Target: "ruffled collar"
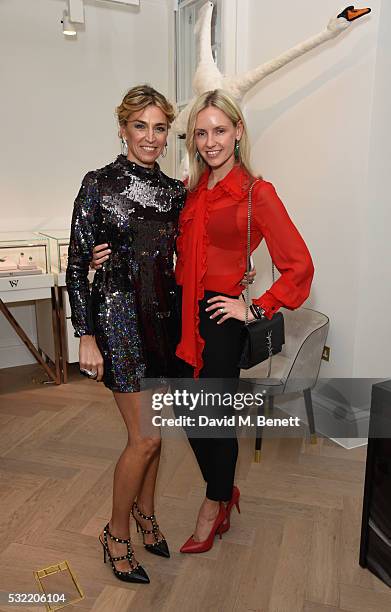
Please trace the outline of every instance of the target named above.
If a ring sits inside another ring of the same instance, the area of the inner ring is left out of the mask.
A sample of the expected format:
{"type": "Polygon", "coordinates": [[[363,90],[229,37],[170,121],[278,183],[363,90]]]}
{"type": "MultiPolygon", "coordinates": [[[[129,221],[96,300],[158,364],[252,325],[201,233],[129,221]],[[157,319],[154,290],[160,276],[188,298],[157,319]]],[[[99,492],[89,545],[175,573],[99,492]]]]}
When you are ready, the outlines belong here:
{"type": "Polygon", "coordinates": [[[237,164],[230,170],[224,178],[217,182],[212,189],[208,189],[207,186],[210,173],[210,169],[206,168],[199,181],[197,186],[194,191],[205,189],[208,193],[208,200],[215,200],[223,194],[227,194],[235,200],[238,201],[242,200],[246,195],[253,179],[243,167],[237,164]]]}
{"type": "Polygon", "coordinates": [[[158,175],[160,171],[160,166],[156,161],[153,168],[148,168],[129,160],[125,155],[121,154],[116,158],[116,163],[120,164],[123,168],[127,169],[137,176],[141,178],[150,178],[154,177],[158,175]]]}

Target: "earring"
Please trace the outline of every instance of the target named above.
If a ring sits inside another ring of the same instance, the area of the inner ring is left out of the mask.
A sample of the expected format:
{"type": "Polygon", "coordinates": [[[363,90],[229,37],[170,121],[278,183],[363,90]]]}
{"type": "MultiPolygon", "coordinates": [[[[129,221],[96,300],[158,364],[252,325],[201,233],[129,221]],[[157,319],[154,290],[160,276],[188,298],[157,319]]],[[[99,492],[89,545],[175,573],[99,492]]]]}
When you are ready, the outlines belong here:
{"type": "Polygon", "coordinates": [[[168,148],[167,142],[164,147],[164,149],[160,156],[163,158],[166,157],[168,148]]]}
{"type": "Polygon", "coordinates": [[[121,154],[127,156],[128,152],[128,145],[126,139],[123,137],[121,137],[121,154]]]}
{"type": "Polygon", "coordinates": [[[198,163],[201,162],[201,156],[198,150],[197,149],[195,156],[195,158],[198,163]]]}
{"type": "Polygon", "coordinates": [[[237,162],[240,158],[240,141],[236,140],[235,139],[234,154],[235,159],[237,162]]]}

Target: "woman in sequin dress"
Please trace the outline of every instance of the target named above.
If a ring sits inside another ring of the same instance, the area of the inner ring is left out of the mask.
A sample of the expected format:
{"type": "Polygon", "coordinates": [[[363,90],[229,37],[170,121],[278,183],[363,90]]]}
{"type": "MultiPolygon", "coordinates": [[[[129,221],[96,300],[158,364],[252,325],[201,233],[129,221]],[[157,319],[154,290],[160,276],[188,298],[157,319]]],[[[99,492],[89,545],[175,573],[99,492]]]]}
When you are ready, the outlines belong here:
{"type": "Polygon", "coordinates": [[[160,380],[173,375],[178,327],[176,317],[173,257],[179,211],[183,206],[185,190],[181,182],[170,178],[161,171],[156,160],[166,150],[167,133],[174,116],[174,108],[164,97],[149,86],[131,88],[117,109],[120,134],[128,152],[108,165],[85,176],[74,206],[68,258],[67,283],[75,335],[80,338],[79,360],[81,369],[100,380],[112,391],[128,432],[128,442],[117,463],[114,476],[112,517],[100,536],[105,558],[107,553],[115,574],[119,579],[131,582],[150,582],[146,572],[135,560],[129,534],[129,514],[133,515],[143,534],[144,545],[148,552],[169,557],[167,544],[158,527],[154,513],[154,492],[160,454],[160,438],[157,431],[147,432],[143,428],[148,421],[145,413],[151,405],[151,378],[160,380]],[[111,256],[95,274],[91,293],[89,289],[88,271],[94,245],[104,243],[110,248],[111,256]]]}

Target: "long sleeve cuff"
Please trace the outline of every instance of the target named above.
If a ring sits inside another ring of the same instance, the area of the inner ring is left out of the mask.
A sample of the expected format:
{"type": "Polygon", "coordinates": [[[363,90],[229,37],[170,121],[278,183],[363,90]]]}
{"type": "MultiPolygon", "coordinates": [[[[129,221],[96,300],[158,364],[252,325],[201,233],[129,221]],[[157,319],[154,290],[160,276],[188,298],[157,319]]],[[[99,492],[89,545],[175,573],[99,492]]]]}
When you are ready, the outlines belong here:
{"type": "Polygon", "coordinates": [[[94,334],[93,330],[81,328],[75,328],[75,326],[73,323],[74,331],[74,337],[79,338],[83,336],[84,335],[88,335],[93,336],[94,334]]]}
{"type": "Polygon", "coordinates": [[[261,307],[265,312],[265,316],[270,320],[276,311],[277,312],[283,305],[283,303],[273,296],[273,295],[270,291],[266,291],[261,297],[252,300],[253,304],[261,307]]]}

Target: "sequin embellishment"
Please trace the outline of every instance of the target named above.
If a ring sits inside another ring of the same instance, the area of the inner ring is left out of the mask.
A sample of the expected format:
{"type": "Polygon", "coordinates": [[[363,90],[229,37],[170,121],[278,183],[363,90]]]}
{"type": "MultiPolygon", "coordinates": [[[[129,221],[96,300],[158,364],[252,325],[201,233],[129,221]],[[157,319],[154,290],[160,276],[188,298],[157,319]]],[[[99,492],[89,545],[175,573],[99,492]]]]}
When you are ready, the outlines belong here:
{"type": "Polygon", "coordinates": [[[88,173],[84,179],[74,206],[68,259],[67,285],[76,337],[85,334],[94,335],[104,359],[104,384],[114,391],[125,392],[139,391],[142,378],[161,378],[172,375],[175,364],[175,349],[178,338],[178,324],[176,314],[176,296],[173,263],[174,244],[176,239],[178,215],[184,203],[185,189],[182,183],[166,176],[156,163],[152,170],[130,162],[121,154],[113,163],[99,170],[88,173]],[[88,283],[89,264],[94,245],[107,242],[112,250],[110,258],[95,275],[91,292],[88,283]]]}

